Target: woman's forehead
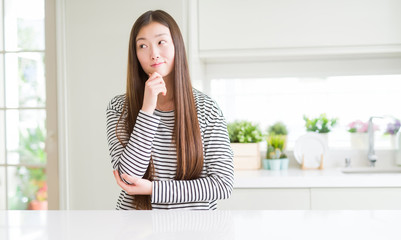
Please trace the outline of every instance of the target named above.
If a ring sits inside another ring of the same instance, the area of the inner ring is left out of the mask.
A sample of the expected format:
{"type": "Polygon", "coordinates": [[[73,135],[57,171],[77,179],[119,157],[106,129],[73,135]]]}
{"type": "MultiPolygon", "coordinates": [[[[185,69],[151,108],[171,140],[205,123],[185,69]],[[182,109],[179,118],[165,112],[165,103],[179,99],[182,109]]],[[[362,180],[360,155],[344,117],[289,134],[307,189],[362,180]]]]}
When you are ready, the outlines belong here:
{"type": "Polygon", "coordinates": [[[157,38],[161,36],[171,36],[169,28],[162,24],[157,22],[153,22],[149,24],[142,27],[138,33],[136,40],[137,41],[142,40],[146,40],[154,38],[157,38]]]}

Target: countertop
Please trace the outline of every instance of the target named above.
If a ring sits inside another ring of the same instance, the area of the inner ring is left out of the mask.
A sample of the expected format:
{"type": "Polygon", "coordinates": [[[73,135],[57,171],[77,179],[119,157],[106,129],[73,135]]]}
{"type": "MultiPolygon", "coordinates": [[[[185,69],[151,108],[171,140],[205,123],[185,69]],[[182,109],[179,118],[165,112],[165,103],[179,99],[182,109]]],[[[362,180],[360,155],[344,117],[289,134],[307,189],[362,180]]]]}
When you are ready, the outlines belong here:
{"type": "Polygon", "coordinates": [[[342,239],[384,239],[389,240],[401,238],[399,227],[401,220],[401,211],[0,211],[0,240],[16,239],[20,240],[29,239],[72,239],[76,240],[83,239],[130,239],[165,240],[172,239],[176,240],[185,239],[229,240],[242,239],[305,239],[309,240],[320,239],[338,240],[342,239]]]}
{"type": "Polygon", "coordinates": [[[311,170],[291,169],[278,171],[264,170],[236,170],[234,174],[234,188],[313,188],[348,187],[401,187],[401,173],[366,173],[358,174],[342,173],[341,169],[336,169],[311,170]]]}

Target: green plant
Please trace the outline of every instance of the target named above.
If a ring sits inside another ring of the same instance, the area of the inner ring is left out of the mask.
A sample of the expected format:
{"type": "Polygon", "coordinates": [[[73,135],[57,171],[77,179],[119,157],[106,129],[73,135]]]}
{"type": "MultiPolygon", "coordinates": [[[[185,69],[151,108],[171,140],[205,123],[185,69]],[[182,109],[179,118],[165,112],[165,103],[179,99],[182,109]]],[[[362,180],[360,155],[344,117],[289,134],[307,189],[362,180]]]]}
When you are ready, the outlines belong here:
{"type": "Polygon", "coordinates": [[[303,118],[305,121],[305,126],[307,131],[321,133],[326,133],[330,132],[333,127],[337,124],[337,118],[328,119],[326,115],[327,114],[322,113],[319,117],[315,118],[309,118],[304,115],[303,118]]]}
{"type": "MultiPolygon", "coordinates": [[[[44,167],[30,167],[20,166],[22,167],[17,167],[16,176],[19,181],[16,188],[17,196],[14,198],[24,198],[24,204],[22,204],[20,199],[11,199],[10,209],[20,210],[27,208],[27,203],[33,200],[46,201],[47,199],[47,195],[46,172],[44,167]]],[[[29,129],[25,129],[25,131],[20,131],[19,135],[20,139],[20,145],[18,151],[21,163],[34,164],[42,164],[46,163],[46,156],[44,148],[45,136],[45,132],[43,127],[38,126],[35,128],[29,129]]]]}
{"type": "Polygon", "coordinates": [[[46,176],[45,169],[40,167],[32,167],[28,168],[24,167],[18,167],[16,175],[17,175],[21,182],[19,186],[24,196],[27,197],[28,201],[29,202],[33,200],[48,200],[43,198],[39,199],[37,198],[37,194],[39,190],[45,187],[47,190],[46,183],[46,176]]]}
{"type": "Polygon", "coordinates": [[[267,137],[267,148],[266,159],[278,159],[287,158],[286,154],[284,152],[286,140],[286,136],[284,135],[271,135],[267,137]]]}
{"type": "Polygon", "coordinates": [[[20,141],[20,145],[18,151],[20,158],[21,163],[26,163],[33,164],[31,163],[42,164],[46,164],[45,141],[45,131],[43,127],[38,126],[35,128],[25,129],[24,131],[20,130],[19,135],[20,141]]]}
{"type": "Polygon", "coordinates": [[[269,127],[267,131],[268,135],[287,135],[288,133],[288,131],[284,123],[280,122],[277,122],[275,123],[269,127]]]}
{"type": "Polygon", "coordinates": [[[262,141],[262,133],[258,125],[252,123],[248,121],[242,120],[244,121],[236,121],[228,124],[227,127],[229,135],[230,141],[232,143],[256,143],[262,141]]]}

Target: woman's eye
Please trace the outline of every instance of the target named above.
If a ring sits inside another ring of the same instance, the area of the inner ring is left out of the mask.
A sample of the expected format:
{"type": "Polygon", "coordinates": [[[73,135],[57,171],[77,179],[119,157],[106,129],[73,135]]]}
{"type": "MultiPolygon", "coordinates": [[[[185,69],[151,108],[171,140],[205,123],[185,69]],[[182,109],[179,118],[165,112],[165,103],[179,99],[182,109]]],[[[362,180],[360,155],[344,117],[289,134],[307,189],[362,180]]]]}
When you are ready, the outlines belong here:
{"type": "Polygon", "coordinates": [[[161,40],[160,42],[159,40],[159,44],[165,44],[167,42],[165,40],[161,40]]]}
{"type": "Polygon", "coordinates": [[[140,44],[138,47],[141,49],[146,48],[146,45],[144,44],[140,44]]]}

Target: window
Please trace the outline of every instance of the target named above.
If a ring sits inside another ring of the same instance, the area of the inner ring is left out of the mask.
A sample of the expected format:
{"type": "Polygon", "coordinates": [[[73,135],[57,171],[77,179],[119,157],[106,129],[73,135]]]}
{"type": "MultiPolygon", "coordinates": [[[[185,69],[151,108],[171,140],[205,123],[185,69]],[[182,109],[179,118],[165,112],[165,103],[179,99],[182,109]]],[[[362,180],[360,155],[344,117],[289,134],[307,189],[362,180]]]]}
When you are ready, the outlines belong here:
{"type": "Polygon", "coordinates": [[[2,21],[0,32],[2,40],[0,46],[0,162],[0,209],[47,209],[47,177],[46,170],[48,159],[45,148],[48,121],[47,116],[48,110],[46,102],[46,85],[48,80],[45,71],[46,54],[45,43],[45,0],[3,0],[0,5],[2,8],[0,21],[2,21]]]}
{"type": "MultiPolygon", "coordinates": [[[[391,115],[401,119],[401,109],[398,102],[401,85],[401,75],[355,75],[353,76],[335,76],[310,78],[306,77],[255,78],[251,79],[243,78],[238,79],[230,78],[213,78],[210,83],[210,94],[219,104],[228,122],[244,119],[259,123],[263,131],[277,120],[285,123],[289,129],[288,144],[288,149],[292,149],[296,139],[305,133],[303,116],[316,117],[325,112],[329,118],[334,117],[338,118],[338,124],[329,135],[329,147],[334,148],[350,148],[350,135],[347,131],[348,124],[355,120],[368,121],[370,116],[376,116],[391,115]]],[[[394,147],[392,139],[388,136],[382,135],[390,119],[379,119],[374,122],[381,131],[376,131],[376,148],[389,149],[394,147]]]]}

